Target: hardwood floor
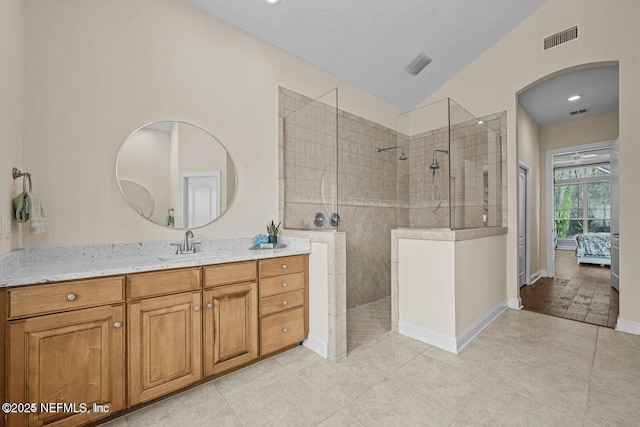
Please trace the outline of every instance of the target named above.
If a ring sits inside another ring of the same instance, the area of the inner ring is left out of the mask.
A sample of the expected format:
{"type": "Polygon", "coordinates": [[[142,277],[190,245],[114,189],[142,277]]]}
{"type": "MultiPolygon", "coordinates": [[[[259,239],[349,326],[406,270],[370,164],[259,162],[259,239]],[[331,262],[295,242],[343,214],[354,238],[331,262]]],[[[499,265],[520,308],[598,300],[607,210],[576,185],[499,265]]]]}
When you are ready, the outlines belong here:
{"type": "Polygon", "coordinates": [[[541,313],[563,318],[614,328],[617,320],[619,308],[619,295],[610,285],[610,268],[597,265],[578,265],[573,251],[555,250],[555,260],[556,278],[541,278],[534,285],[521,287],[520,294],[525,310],[541,313]]]}

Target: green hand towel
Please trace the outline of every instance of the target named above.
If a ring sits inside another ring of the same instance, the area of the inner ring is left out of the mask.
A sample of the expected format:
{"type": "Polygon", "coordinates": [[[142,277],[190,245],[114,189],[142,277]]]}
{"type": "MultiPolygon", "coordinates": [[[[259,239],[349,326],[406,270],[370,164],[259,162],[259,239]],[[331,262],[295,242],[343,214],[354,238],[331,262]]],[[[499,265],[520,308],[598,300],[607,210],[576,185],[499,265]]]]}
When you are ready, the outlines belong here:
{"type": "Polygon", "coordinates": [[[17,196],[13,199],[13,203],[15,211],[15,215],[16,219],[19,223],[24,223],[29,220],[30,204],[30,200],[27,194],[23,192],[17,196]]]}

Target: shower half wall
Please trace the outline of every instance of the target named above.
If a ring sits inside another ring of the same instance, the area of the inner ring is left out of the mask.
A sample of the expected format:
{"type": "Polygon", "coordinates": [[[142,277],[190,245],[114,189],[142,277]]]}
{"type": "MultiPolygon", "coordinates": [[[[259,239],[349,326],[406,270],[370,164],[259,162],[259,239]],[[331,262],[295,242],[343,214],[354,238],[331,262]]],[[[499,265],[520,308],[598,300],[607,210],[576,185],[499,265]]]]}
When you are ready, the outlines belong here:
{"type": "Polygon", "coordinates": [[[347,309],[391,296],[391,250],[390,229],[409,225],[409,162],[399,160],[401,150],[391,150],[379,153],[377,148],[387,148],[399,144],[396,131],[339,109],[333,95],[313,99],[284,88],[279,88],[279,114],[282,124],[280,163],[280,216],[286,229],[319,230],[338,230],[346,233],[347,269],[347,309]],[[337,212],[341,218],[338,226],[331,225],[331,214],[337,212]],[[314,220],[319,212],[324,216],[324,225],[315,225],[314,220]],[[335,133],[331,123],[337,111],[335,133]]]}

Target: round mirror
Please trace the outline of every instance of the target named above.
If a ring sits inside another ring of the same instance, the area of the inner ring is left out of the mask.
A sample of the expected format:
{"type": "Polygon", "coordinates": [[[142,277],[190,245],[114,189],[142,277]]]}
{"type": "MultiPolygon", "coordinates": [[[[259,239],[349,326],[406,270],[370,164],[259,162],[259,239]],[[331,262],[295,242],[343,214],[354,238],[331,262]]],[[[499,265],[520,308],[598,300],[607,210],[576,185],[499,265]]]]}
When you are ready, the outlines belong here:
{"type": "Polygon", "coordinates": [[[195,125],[178,121],[164,121],[149,124],[135,131],[126,139],[119,152],[116,164],[116,176],[121,192],[129,204],[141,215],[159,225],[184,229],[202,227],[214,221],[224,213],[230,205],[235,194],[236,178],[234,165],[224,146],[213,136],[195,125]]]}

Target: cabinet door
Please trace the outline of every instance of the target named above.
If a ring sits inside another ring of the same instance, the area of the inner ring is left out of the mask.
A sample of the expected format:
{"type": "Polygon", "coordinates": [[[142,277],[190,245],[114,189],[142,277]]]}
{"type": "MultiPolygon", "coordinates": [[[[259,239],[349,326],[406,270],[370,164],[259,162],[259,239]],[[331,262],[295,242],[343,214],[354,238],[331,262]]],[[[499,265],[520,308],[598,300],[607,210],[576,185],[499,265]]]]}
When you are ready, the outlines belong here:
{"type": "Polygon", "coordinates": [[[8,328],[8,402],[32,402],[38,404],[38,412],[29,414],[11,414],[8,421],[10,426],[42,426],[54,423],[58,426],[76,426],[105,417],[125,407],[125,352],[124,305],[120,305],[84,309],[10,322],[8,328]],[[68,403],[66,407],[49,406],[49,411],[40,411],[40,403],[68,403]],[[108,412],[94,411],[94,404],[99,405],[108,412]],[[81,404],[86,405],[86,412],[81,404]]]}
{"type": "Polygon", "coordinates": [[[257,283],[253,282],[218,287],[205,292],[205,301],[207,305],[205,316],[205,372],[207,376],[219,373],[247,363],[258,356],[258,310],[257,283]]]}
{"type": "Polygon", "coordinates": [[[201,292],[192,292],[147,299],[129,304],[129,404],[133,405],[151,400],[184,387],[202,378],[201,365],[201,292]]]}

